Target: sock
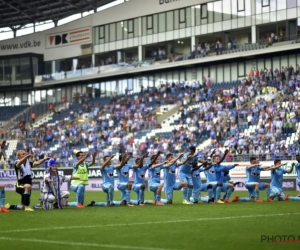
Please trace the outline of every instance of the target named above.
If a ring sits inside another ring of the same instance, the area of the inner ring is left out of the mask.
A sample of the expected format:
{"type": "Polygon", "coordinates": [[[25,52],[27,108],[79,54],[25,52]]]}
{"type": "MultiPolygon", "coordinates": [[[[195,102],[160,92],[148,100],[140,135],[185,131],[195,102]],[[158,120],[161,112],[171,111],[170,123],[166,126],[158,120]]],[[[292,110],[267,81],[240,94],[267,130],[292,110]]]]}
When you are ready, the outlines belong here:
{"type": "MultiPolygon", "coordinates": [[[[81,203],[81,187],[82,186],[78,187],[76,194],[76,199],[77,203],[81,203]]],[[[77,207],[77,204],[76,205],[77,207]]]]}
{"type": "Polygon", "coordinates": [[[23,195],[24,199],[24,204],[25,206],[29,206],[30,204],[30,191],[26,191],[26,189],[23,195]]]}
{"type": "Polygon", "coordinates": [[[187,196],[188,200],[187,198],[188,201],[192,195],[193,188],[188,188],[188,192],[187,196]]]}
{"type": "Polygon", "coordinates": [[[138,200],[130,200],[130,204],[131,203],[134,205],[138,205],[139,200],[138,202],[138,200]]]}
{"type": "Polygon", "coordinates": [[[22,209],[22,205],[20,204],[16,204],[18,205],[10,205],[8,209],[11,210],[21,210],[22,209]]]}
{"type": "Polygon", "coordinates": [[[160,195],[156,195],[156,199],[155,200],[156,202],[160,202],[161,198],[161,196],[160,195]]]}
{"type": "Polygon", "coordinates": [[[81,185],[81,187],[80,185],[77,192],[79,192],[79,198],[78,203],[84,204],[84,196],[85,186],[81,185]]]}
{"type": "Polygon", "coordinates": [[[108,197],[111,204],[113,203],[114,195],[114,188],[111,186],[108,190],[108,197]]]}
{"type": "Polygon", "coordinates": [[[238,199],[240,200],[239,201],[247,202],[251,200],[250,199],[249,197],[242,197],[238,199]]]}
{"type": "Polygon", "coordinates": [[[105,202],[95,202],[93,206],[107,206],[107,203],[105,202]]]}
{"type": "Polygon", "coordinates": [[[184,187],[186,188],[183,188],[183,200],[188,200],[188,188],[184,187]]]}
{"type": "Polygon", "coordinates": [[[259,190],[257,189],[254,190],[255,196],[256,197],[254,198],[259,199],[259,190]]]}
{"type": "Polygon", "coordinates": [[[228,188],[226,194],[225,199],[229,199],[233,191],[233,188],[229,188],[229,190],[228,188]]]}
{"type": "Polygon", "coordinates": [[[204,202],[208,203],[209,199],[208,197],[204,197],[200,196],[200,200],[204,202]]]}
{"type": "Polygon", "coordinates": [[[300,197],[289,197],[288,200],[300,201],[300,197]]]}
{"type": "Polygon", "coordinates": [[[167,202],[167,199],[161,199],[161,202],[165,204],[169,204],[167,202]]]}
{"type": "Polygon", "coordinates": [[[270,197],[270,188],[266,188],[265,191],[266,191],[267,199],[271,198],[270,197]]]}
{"type": "Polygon", "coordinates": [[[69,207],[76,207],[78,203],[76,202],[68,202],[67,205],[69,207]]]}
{"type": "Polygon", "coordinates": [[[193,201],[190,202],[198,202],[200,197],[200,190],[199,192],[195,192],[191,195],[193,196],[189,199],[191,200],[192,197],[193,201]]]}
{"type": "Polygon", "coordinates": [[[126,191],[126,202],[129,203],[130,203],[130,197],[131,191],[126,189],[125,193],[126,191]]]}
{"type": "Polygon", "coordinates": [[[278,201],[280,201],[284,200],[285,196],[281,195],[279,196],[278,197],[278,201]]]}
{"type": "Polygon", "coordinates": [[[221,196],[221,188],[222,187],[218,186],[216,188],[216,200],[219,200],[221,196]]]}
{"type": "Polygon", "coordinates": [[[213,198],[213,190],[214,189],[210,188],[206,191],[208,191],[208,194],[209,200],[213,198]]]}
{"type": "Polygon", "coordinates": [[[5,190],[6,189],[2,188],[0,190],[0,208],[4,207],[5,203],[5,190]]]}
{"type": "Polygon", "coordinates": [[[142,203],[144,203],[144,190],[140,189],[139,196],[139,201],[142,203]]]}

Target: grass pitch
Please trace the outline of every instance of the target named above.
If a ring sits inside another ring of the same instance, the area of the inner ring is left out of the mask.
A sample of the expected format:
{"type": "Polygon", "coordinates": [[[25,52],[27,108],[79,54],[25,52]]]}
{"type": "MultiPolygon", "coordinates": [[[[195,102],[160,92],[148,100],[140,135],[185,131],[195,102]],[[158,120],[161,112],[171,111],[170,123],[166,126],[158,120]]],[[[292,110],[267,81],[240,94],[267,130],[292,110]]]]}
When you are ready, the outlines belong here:
{"type": "MultiPolygon", "coordinates": [[[[300,248],[299,228],[300,212],[300,202],[292,201],[267,203],[241,202],[226,204],[208,204],[202,203],[195,205],[182,205],[182,192],[174,192],[174,204],[164,206],[146,205],[142,207],[87,207],[83,209],[71,208],[60,210],[37,210],[31,213],[22,211],[12,211],[6,214],[0,212],[0,230],[1,249],[40,250],[57,250],[120,249],[165,250],[200,249],[211,250],[221,249],[228,250],[243,249],[247,250],[262,249],[276,249],[295,250],[300,248]]],[[[105,201],[105,195],[101,192],[86,192],[86,204],[92,200],[99,201],[105,201]]],[[[7,192],[7,201],[11,204],[18,203],[20,199],[15,192],[7,192]]],[[[34,192],[32,196],[32,204],[37,204],[39,192],[34,192]]],[[[232,198],[236,195],[243,196],[246,192],[234,192],[232,198]]],[[[147,192],[145,197],[149,199],[153,197],[152,193],[147,192]]],[[[74,201],[76,196],[72,193],[69,200],[74,201]]],[[[290,195],[296,195],[296,192],[289,192],[290,195]]],[[[261,198],[265,199],[264,192],[261,198]]],[[[120,197],[118,192],[115,197],[120,197]]]]}

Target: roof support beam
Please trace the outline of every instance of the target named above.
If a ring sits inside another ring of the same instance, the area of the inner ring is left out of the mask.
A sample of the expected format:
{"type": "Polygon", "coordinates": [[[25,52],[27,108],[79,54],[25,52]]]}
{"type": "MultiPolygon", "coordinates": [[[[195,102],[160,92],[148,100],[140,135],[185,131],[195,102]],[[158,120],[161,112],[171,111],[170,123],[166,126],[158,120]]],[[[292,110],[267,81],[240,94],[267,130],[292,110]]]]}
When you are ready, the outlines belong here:
{"type": "Polygon", "coordinates": [[[19,9],[16,7],[12,5],[6,1],[4,0],[0,0],[0,2],[4,3],[5,4],[11,8],[17,11],[23,15],[29,18],[30,18],[31,21],[32,17],[19,9]]]}

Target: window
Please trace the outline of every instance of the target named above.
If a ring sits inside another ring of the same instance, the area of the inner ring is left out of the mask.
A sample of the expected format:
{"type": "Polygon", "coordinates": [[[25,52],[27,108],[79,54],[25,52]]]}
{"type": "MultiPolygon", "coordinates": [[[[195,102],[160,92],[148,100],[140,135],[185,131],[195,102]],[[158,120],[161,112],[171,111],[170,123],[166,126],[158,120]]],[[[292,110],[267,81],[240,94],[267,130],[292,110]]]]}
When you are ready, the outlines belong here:
{"type": "Polygon", "coordinates": [[[105,35],[104,28],[104,26],[100,26],[99,29],[99,39],[104,39],[105,35]]]}
{"type": "Polygon", "coordinates": [[[170,31],[174,30],[174,24],[173,11],[170,11],[166,13],[166,18],[167,22],[166,20],[167,29],[165,30],[170,31]]]}
{"type": "Polygon", "coordinates": [[[221,1],[217,1],[215,2],[214,3],[214,22],[218,22],[222,21],[222,3],[221,1]]]}
{"type": "Polygon", "coordinates": [[[123,39],[123,30],[124,22],[118,22],[116,26],[117,26],[116,29],[117,39],[115,40],[119,40],[118,41],[123,39]]]}
{"type": "Polygon", "coordinates": [[[134,31],[134,24],[133,19],[129,19],[131,20],[128,20],[128,33],[133,33],[134,31]]]}
{"type": "Polygon", "coordinates": [[[151,16],[147,16],[147,29],[150,30],[148,29],[153,29],[153,19],[152,14],[151,16]]]}
{"type": "Polygon", "coordinates": [[[287,8],[293,8],[297,6],[297,0],[287,0],[287,8]]]}
{"type": "Polygon", "coordinates": [[[201,7],[201,17],[202,19],[207,18],[207,4],[203,4],[201,7]]]}
{"type": "Polygon", "coordinates": [[[111,25],[110,23],[109,30],[110,38],[110,42],[116,41],[116,23],[112,23],[111,25]]]}
{"type": "MultiPolygon", "coordinates": [[[[270,5],[270,0],[262,0],[262,7],[266,7],[270,5]]],[[[284,0],[279,0],[282,1],[286,1],[284,0]]]]}
{"type": "Polygon", "coordinates": [[[184,9],[180,9],[179,12],[179,22],[181,23],[185,23],[186,21],[186,10],[184,9]]]}
{"type": "Polygon", "coordinates": [[[243,11],[245,11],[245,0],[238,0],[238,5],[237,7],[238,9],[237,8],[238,12],[243,11]]]}
{"type": "Polygon", "coordinates": [[[165,32],[166,30],[166,20],[165,16],[166,17],[165,13],[160,13],[158,16],[158,23],[159,27],[157,28],[159,28],[159,32],[165,32]]]}

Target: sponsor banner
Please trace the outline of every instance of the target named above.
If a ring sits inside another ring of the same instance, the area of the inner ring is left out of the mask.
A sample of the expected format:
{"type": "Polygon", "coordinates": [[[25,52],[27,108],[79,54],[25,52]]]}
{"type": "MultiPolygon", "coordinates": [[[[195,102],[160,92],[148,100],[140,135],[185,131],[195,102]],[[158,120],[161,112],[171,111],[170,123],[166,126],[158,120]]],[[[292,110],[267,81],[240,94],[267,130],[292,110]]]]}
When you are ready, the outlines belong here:
{"type": "Polygon", "coordinates": [[[91,41],[91,27],[85,27],[77,29],[63,32],[51,34],[47,34],[46,37],[46,48],[48,49],[60,47],[65,46],[74,45],[72,44],[86,43],[91,41]]]}
{"type": "MultiPolygon", "coordinates": [[[[102,187],[103,181],[102,179],[94,179],[89,181],[89,185],[87,185],[85,190],[88,191],[102,191],[102,187]]],[[[115,181],[114,185],[114,189],[115,191],[119,190],[117,188],[118,183],[119,182],[115,181]]]]}

